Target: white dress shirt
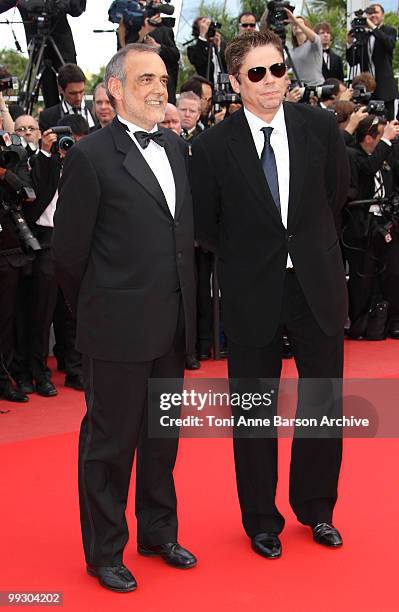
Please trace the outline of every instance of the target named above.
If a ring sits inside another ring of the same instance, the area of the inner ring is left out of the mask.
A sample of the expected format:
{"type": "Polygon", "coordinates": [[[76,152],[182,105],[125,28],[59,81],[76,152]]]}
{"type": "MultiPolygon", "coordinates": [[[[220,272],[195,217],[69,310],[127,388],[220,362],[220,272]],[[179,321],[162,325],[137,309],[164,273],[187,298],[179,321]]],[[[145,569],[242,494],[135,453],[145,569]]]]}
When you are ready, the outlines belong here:
{"type": "MultiPolygon", "coordinates": [[[[88,108],[86,107],[84,97],[81,103],[80,110],[78,114],[81,114],[86,120],[88,122],[89,128],[95,127],[95,122],[88,108]]],[[[72,106],[64,99],[61,104],[62,112],[63,110],[64,115],[71,115],[75,114],[72,106]]]]}
{"type": "MultiPolygon", "coordinates": [[[[270,124],[267,123],[244,107],[244,112],[249,125],[250,129],[258,155],[260,160],[265,142],[264,134],[262,131],[262,127],[272,127],[273,131],[271,134],[270,143],[273,149],[276,161],[279,187],[281,214],[282,223],[287,229],[289,194],[290,168],[289,150],[287,133],[283,106],[281,105],[270,124]]],[[[289,255],[288,254],[287,263],[287,267],[292,269],[293,265],[289,255]]]]}
{"type": "MultiPolygon", "coordinates": [[[[173,218],[175,214],[176,198],[176,191],[174,177],[170,163],[164,147],[151,140],[149,144],[145,149],[141,147],[137,140],[134,136],[134,132],[139,131],[147,131],[142,128],[131,123],[118,115],[118,120],[128,127],[128,133],[149,166],[154,175],[154,179],[157,180],[164,194],[168,206],[173,218]]],[[[158,128],[156,124],[150,133],[157,131],[158,128]]]]}

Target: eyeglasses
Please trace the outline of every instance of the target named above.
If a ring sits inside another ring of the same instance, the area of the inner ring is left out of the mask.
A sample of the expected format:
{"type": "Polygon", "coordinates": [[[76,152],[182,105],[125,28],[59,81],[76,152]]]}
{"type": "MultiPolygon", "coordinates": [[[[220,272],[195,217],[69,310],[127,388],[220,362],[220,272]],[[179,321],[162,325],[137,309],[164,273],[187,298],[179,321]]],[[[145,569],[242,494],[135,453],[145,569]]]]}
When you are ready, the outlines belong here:
{"type": "Polygon", "coordinates": [[[37,131],[39,128],[32,126],[22,126],[18,128],[15,128],[15,132],[17,132],[19,131],[23,133],[30,131],[37,131]]]}
{"type": "Polygon", "coordinates": [[[284,62],[276,63],[272,65],[268,68],[262,66],[258,67],[250,68],[247,73],[238,73],[241,74],[246,74],[251,82],[260,82],[265,76],[268,69],[274,77],[280,78],[284,76],[287,70],[287,68],[284,62]]]}
{"type": "Polygon", "coordinates": [[[256,27],[256,23],[241,23],[239,24],[241,28],[254,28],[256,27]]]}

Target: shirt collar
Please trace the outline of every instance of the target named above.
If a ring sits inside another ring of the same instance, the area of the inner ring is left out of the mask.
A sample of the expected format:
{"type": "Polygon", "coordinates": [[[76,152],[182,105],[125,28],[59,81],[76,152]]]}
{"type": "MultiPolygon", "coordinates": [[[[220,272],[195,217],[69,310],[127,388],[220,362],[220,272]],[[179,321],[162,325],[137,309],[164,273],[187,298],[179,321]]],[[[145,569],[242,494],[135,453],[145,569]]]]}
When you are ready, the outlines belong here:
{"type": "MultiPolygon", "coordinates": [[[[73,106],[67,102],[68,101],[64,99],[63,102],[65,108],[68,112],[73,111],[73,106]]],[[[80,108],[83,112],[85,109],[85,99],[83,98],[81,102],[80,108]]]]}
{"type": "Polygon", "coordinates": [[[264,127],[273,127],[273,133],[286,133],[286,129],[284,112],[283,105],[281,104],[276,114],[270,123],[265,122],[264,120],[260,118],[244,107],[244,112],[250,128],[253,134],[257,133],[264,127]]]}
{"type": "MultiPolygon", "coordinates": [[[[148,131],[146,130],[145,130],[141,127],[134,124],[123,118],[118,114],[117,117],[118,119],[122,124],[127,126],[130,133],[134,134],[134,132],[139,131],[148,131]]],[[[151,133],[158,131],[158,127],[156,123],[155,126],[148,132],[151,133]]]]}

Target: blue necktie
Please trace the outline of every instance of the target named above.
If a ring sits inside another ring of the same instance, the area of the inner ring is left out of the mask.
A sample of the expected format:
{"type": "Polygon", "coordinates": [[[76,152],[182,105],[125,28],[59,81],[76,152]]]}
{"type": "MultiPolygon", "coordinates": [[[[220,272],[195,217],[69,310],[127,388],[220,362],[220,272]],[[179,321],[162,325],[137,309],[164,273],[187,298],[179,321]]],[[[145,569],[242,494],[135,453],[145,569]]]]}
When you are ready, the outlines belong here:
{"type": "Polygon", "coordinates": [[[276,206],[280,215],[281,215],[281,210],[278,177],[275,155],[273,149],[270,143],[270,139],[273,128],[271,127],[264,127],[262,129],[265,139],[265,144],[261,156],[261,160],[264,173],[271,193],[276,206]]]}

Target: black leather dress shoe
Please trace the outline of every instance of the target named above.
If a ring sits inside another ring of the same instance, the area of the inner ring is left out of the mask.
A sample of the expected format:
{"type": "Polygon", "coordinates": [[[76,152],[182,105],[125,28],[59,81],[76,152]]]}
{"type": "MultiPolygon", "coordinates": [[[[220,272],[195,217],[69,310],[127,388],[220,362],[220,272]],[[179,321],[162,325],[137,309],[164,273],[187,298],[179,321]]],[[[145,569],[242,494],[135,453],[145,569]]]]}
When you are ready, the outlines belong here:
{"type": "Polygon", "coordinates": [[[124,565],[114,566],[101,566],[97,567],[92,565],[87,565],[87,572],[90,576],[97,577],[101,586],[113,591],[122,593],[134,591],[137,587],[137,583],[134,577],[128,569],[124,565]]]}
{"type": "Polygon", "coordinates": [[[271,559],[280,558],[282,551],[281,541],[276,533],[259,533],[251,539],[251,544],[254,551],[264,557],[271,559]]]}
{"type": "Polygon", "coordinates": [[[30,394],[34,393],[34,387],[32,381],[30,380],[20,379],[22,380],[17,380],[17,386],[19,390],[20,391],[25,394],[30,394]]]}
{"type": "Polygon", "coordinates": [[[64,385],[65,387],[69,387],[78,391],[83,391],[84,389],[82,378],[78,375],[66,375],[64,385]]]}
{"type": "Polygon", "coordinates": [[[313,538],[316,542],[325,546],[332,547],[337,547],[342,546],[343,542],[342,538],[340,534],[337,529],[330,524],[326,523],[319,523],[313,527],[313,538]]]}
{"type": "Polygon", "coordinates": [[[199,352],[199,360],[201,361],[205,361],[210,359],[211,357],[211,353],[208,349],[208,351],[203,350],[199,352]]]}
{"type": "Polygon", "coordinates": [[[14,389],[10,383],[0,389],[0,398],[4,399],[8,401],[21,403],[25,403],[29,401],[29,399],[27,395],[18,389],[14,389]]]}
{"type": "Polygon", "coordinates": [[[388,332],[388,336],[393,339],[399,339],[399,321],[395,320],[389,324],[388,332]]]}
{"type": "Polygon", "coordinates": [[[44,381],[36,382],[36,392],[40,395],[44,397],[50,397],[58,395],[58,391],[57,390],[51,381],[45,380],[44,381]]]}
{"type": "Polygon", "coordinates": [[[197,563],[196,557],[190,552],[182,547],[176,542],[153,546],[146,546],[138,544],[137,551],[144,556],[160,556],[167,563],[177,568],[187,569],[194,567],[197,563]]]}
{"type": "Polygon", "coordinates": [[[197,358],[194,354],[189,354],[191,355],[186,355],[185,364],[185,368],[189,370],[196,370],[200,369],[201,365],[197,358]]]}

